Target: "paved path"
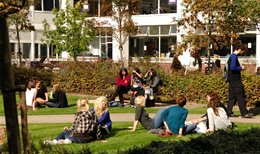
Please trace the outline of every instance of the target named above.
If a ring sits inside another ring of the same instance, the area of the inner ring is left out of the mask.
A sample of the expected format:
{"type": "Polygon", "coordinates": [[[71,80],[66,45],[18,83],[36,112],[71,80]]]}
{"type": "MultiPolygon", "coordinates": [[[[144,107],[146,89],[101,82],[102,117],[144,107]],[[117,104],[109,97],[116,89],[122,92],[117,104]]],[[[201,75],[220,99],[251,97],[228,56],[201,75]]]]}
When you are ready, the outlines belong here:
{"type": "MultiPolygon", "coordinates": [[[[74,115],[30,115],[32,116],[28,116],[28,122],[31,123],[72,123],[74,119],[74,115]]],[[[134,120],[134,113],[119,113],[117,114],[111,114],[111,118],[113,122],[130,122],[134,120]]],[[[229,119],[233,122],[250,123],[259,123],[260,125],[260,116],[256,116],[252,118],[244,118],[238,117],[234,118],[232,117],[229,119]]],[[[187,120],[198,118],[202,115],[198,114],[189,114],[187,118],[187,120]]],[[[5,120],[4,116],[0,116],[0,124],[5,124],[5,120]]],[[[150,114],[152,118],[155,114],[150,114]]],[[[20,122],[20,118],[19,116],[19,120],[20,122]]]]}

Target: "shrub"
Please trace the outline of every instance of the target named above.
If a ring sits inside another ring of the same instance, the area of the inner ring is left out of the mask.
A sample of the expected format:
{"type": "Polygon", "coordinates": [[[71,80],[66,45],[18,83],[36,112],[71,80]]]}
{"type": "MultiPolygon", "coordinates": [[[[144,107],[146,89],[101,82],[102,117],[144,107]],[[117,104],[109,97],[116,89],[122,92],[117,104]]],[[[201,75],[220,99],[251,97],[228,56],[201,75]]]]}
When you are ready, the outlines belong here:
{"type": "Polygon", "coordinates": [[[154,154],[161,153],[159,154],[177,153],[175,154],[182,153],[191,153],[189,154],[198,153],[206,153],[204,154],[211,153],[246,153],[250,154],[259,153],[260,149],[260,128],[254,128],[240,132],[238,131],[219,131],[213,134],[206,134],[201,136],[197,138],[193,138],[189,140],[173,141],[164,142],[162,141],[154,141],[150,144],[146,146],[142,147],[135,147],[128,150],[119,152],[119,153],[130,154],[154,154]]]}
{"type": "Polygon", "coordinates": [[[39,70],[39,69],[30,68],[18,67],[13,66],[12,69],[14,73],[15,83],[16,86],[21,85],[25,85],[27,86],[29,80],[33,78],[40,79],[43,83],[44,85],[49,86],[51,85],[51,82],[53,78],[53,73],[49,71],[47,71],[43,69],[39,70]]]}

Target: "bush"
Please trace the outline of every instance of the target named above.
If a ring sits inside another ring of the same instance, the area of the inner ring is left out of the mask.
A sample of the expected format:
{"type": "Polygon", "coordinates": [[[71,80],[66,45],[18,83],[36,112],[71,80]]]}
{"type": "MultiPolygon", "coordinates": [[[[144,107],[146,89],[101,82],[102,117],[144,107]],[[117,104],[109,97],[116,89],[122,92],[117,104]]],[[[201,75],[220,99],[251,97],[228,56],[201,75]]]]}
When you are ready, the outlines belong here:
{"type": "MultiPolygon", "coordinates": [[[[103,95],[102,89],[109,89],[114,87],[114,83],[119,72],[119,66],[108,59],[107,61],[89,62],[64,62],[59,64],[62,68],[61,72],[53,75],[49,72],[45,72],[32,69],[27,69],[21,68],[16,70],[20,70],[15,74],[17,84],[28,80],[29,77],[33,76],[37,76],[49,85],[52,83],[60,83],[66,92],[73,93],[77,93],[95,95],[103,95]]],[[[163,66],[158,63],[152,63],[147,59],[139,59],[139,63],[134,63],[130,62],[129,72],[130,74],[133,67],[138,67],[144,75],[149,68],[154,68],[162,80],[164,85],[160,89],[160,99],[163,101],[167,101],[172,100],[179,95],[185,95],[189,102],[206,103],[206,97],[207,92],[212,91],[217,92],[224,103],[227,103],[228,99],[228,83],[226,83],[222,76],[222,72],[216,72],[209,75],[205,75],[199,72],[190,72],[186,75],[181,71],[170,73],[172,72],[165,71],[165,66],[163,66]]],[[[260,83],[260,77],[245,73],[242,77],[246,92],[248,105],[253,106],[255,102],[259,101],[260,90],[260,85],[255,83],[260,83]]]]}
{"type": "Polygon", "coordinates": [[[240,153],[254,154],[260,152],[260,128],[254,128],[240,132],[238,131],[219,131],[213,134],[206,134],[201,136],[197,138],[193,138],[187,141],[183,140],[178,142],[170,141],[166,142],[160,141],[154,141],[150,144],[146,146],[142,147],[135,147],[131,149],[124,151],[118,153],[131,154],[155,154],[159,153],[162,154],[175,153],[177,154],[182,153],[189,154],[199,153],[203,154],[214,153],[235,153],[233,154],[240,153]]]}
{"type": "Polygon", "coordinates": [[[27,86],[29,80],[33,78],[38,79],[40,79],[44,85],[49,86],[51,86],[51,82],[53,78],[53,73],[49,71],[47,71],[43,69],[39,70],[39,69],[30,68],[18,67],[13,66],[15,67],[12,67],[14,73],[15,83],[16,86],[21,85],[25,85],[27,86]]]}

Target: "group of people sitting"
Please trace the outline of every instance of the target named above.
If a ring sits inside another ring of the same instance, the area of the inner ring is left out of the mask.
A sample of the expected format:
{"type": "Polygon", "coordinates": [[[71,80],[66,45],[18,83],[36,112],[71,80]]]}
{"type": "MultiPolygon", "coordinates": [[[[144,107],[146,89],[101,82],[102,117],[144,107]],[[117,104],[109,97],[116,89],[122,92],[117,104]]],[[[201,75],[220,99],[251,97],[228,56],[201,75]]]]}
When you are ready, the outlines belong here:
{"type": "MultiPolygon", "coordinates": [[[[176,100],[177,104],[172,106],[168,108],[161,108],[156,114],[154,118],[151,118],[144,108],[146,98],[141,95],[136,97],[135,102],[136,107],[135,110],[135,119],[132,126],[128,128],[132,129],[129,131],[136,131],[139,122],[146,129],[151,133],[156,133],[162,136],[175,136],[180,137],[186,134],[193,133],[203,133],[212,132],[223,129],[231,128],[232,124],[227,115],[227,112],[225,107],[221,102],[217,94],[213,92],[207,93],[208,107],[206,114],[200,118],[187,121],[188,110],[184,107],[186,104],[186,98],[181,94],[176,100]]],[[[112,123],[108,109],[108,101],[106,97],[102,96],[96,99],[94,104],[94,108],[90,108],[87,99],[79,99],[77,102],[77,111],[75,115],[75,119],[71,127],[64,127],[64,131],[63,131],[53,140],[47,140],[43,142],[46,144],[60,144],[81,143],[85,143],[96,140],[101,140],[105,143],[104,137],[112,132],[112,123]]]]}
{"type": "Polygon", "coordinates": [[[123,94],[130,92],[132,97],[131,96],[130,104],[134,106],[134,101],[137,96],[143,96],[152,100],[154,99],[154,94],[159,91],[158,90],[162,82],[160,78],[157,75],[156,71],[153,69],[149,69],[145,75],[143,76],[139,68],[135,67],[132,71],[132,75],[129,74],[127,69],[125,67],[121,67],[119,74],[116,80],[116,84],[117,88],[112,96],[108,98],[109,101],[113,101],[118,95],[119,97],[119,102],[118,106],[123,108],[124,104],[124,99],[123,94]]]}
{"type": "Polygon", "coordinates": [[[112,127],[112,121],[111,121],[109,112],[107,106],[108,102],[106,97],[100,96],[102,97],[98,97],[95,101],[94,108],[89,108],[89,104],[87,99],[79,99],[77,102],[77,112],[76,112],[74,121],[72,126],[70,127],[65,126],[63,131],[53,140],[47,140],[43,142],[46,144],[60,144],[81,143],[85,143],[99,139],[105,142],[104,137],[106,135],[111,133],[112,127]]]}
{"type": "Polygon", "coordinates": [[[38,80],[33,80],[29,81],[25,94],[26,98],[26,104],[28,108],[32,108],[33,110],[37,110],[37,108],[43,105],[50,107],[61,108],[68,107],[68,103],[67,98],[65,92],[60,89],[60,85],[58,84],[54,84],[51,92],[50,93],[50,97],[49,97],[47,89],[44,85],[42,85],[41,81],[37,79],[38,80]]]}
{"type": "Polygon", "coordinates": [[[132,127],[129,127],[134,131],[135,131],[139,122],[141,123],[141,125],[152,133],[156,133],[162,135],[171,135],[182,136],[183,134],[196,133],[194,132],[200,133],[213,132],[217,130],[225,129],[233,126],[227,115],[227,110],[225,106],[221,102],[217,94],[213,92],[207,93],[208,107],[206,114],[200,118],[187,121],[188,110],[183,107],[186,105],[186,99],[183,95],[179,96],[176,100],[177,105],[174,105],[168,108],[161,108],[156,114],[154,118],[149,117],[149,115],[144,108],[145,97],[141,96],[138,96],[135,101],[136,108],[135,113],[135,120],[132,127]]]}

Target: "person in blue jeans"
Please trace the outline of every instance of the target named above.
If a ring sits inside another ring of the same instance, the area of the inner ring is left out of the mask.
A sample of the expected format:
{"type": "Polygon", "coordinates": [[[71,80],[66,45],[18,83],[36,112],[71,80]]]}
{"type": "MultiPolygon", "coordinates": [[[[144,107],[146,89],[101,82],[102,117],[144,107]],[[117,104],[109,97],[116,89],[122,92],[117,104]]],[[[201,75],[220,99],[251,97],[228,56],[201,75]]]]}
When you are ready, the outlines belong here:
{"type": "Polygon", "coordinates": [[[161,108],[156,114],[154,118],[149,117],[149,115],[144,108],[145,104],[145,97],[143,96],[137,96],[135,100],[135,107],[136,105],[135,112],[135,121],[133,122],[133,126],[131,131],[135,131],[139,122],[140,122],[143,127],[148,130],[160,128],[163,126],[163,123],[161,115],[166,109],[165,108],[161,108]]]}
{"type": "Polygon", "coordinates": [[[50,141],[51,140],[44,141],[45,144],[60,144],[79,143],[84,143],[97,139],[97,134],[98,134],[100,130],[98,128],[98,118],[95,113],[94,110],[89,109],[88,101],[85,99],[79,99],[77,103],[78,108],[77,112],[75,116],[75,119],[72,126],[70,127],[64,127],[64,131],[59,134],[54,140],[50,141]]]}
{"type": "Polygon", "coordinates": [[[162,119],[167,132],[171,134],[175,134],[179,137],[180,137],[184,134],[191,133],[197,128],[196,124],[193,124],[185,126],[185,122],[188,114],[188,110],[183,107],[186,105],[186,98],[182,95],[181,95],[176,99],[177,104],[165,110],[162,114],[162,119]]]}
{"type": "Polygon", "coordinates": [[[45,103],[46,106],[56,108],[63,108],[68,107],[68,103],[66,95],[64,91],[60,89],[60,85],[59,84],[55,84],[53,85],[52,98],[48,98],[50,99],[46,102],[45,103]]]}

